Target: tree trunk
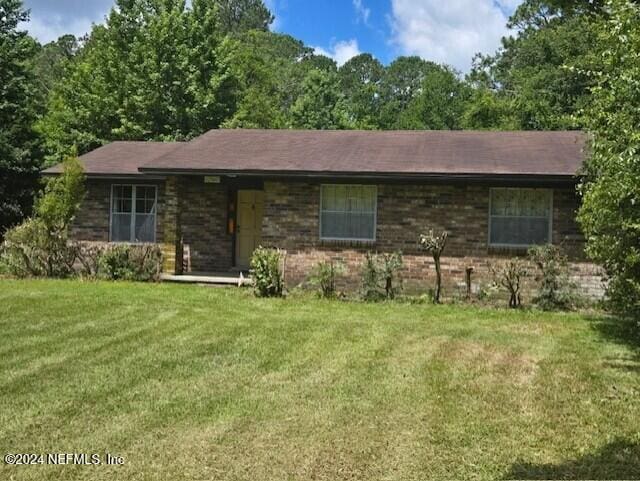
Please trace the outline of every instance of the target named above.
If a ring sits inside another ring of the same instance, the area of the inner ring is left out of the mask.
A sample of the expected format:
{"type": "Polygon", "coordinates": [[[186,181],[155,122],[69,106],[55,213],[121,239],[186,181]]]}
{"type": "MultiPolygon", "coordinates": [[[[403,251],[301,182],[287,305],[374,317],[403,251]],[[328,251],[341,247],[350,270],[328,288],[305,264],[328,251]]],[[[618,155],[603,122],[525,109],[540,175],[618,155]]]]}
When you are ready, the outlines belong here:
{"type": "Polygon", "coordinates": [[[434,303],[437,303],[436,304],[440,302],[441,288],[441,274],[440,259],[441,258],[438,257],[434,258],[436,271],[436,287],[434,297],[434,303]]]}
{"type": "Polygon", "coordinates": [[[474,270],[473,267],[467,267],[466,270],[466,298],[468,302],[471,298],[472,293],[472,289],[471,276],[474,270]]]}

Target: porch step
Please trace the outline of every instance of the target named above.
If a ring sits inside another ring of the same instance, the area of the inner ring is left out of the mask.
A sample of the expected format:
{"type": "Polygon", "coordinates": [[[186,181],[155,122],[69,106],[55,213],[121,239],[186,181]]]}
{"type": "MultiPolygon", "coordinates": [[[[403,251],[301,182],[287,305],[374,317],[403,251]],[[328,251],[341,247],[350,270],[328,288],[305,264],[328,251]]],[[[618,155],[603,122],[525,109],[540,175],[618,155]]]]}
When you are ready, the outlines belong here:
{"type": "Polygon", "coordinates": [[[250,277],[246,277],[241,273],[236,274],[224,273],[216,273],[212,274],[192,274],[182,275],[160,274],[160,281],[184,283],[209,284],[228,285],[235,285],[239,287],[244,286],[249,286],[252,282],[250,277]]]}

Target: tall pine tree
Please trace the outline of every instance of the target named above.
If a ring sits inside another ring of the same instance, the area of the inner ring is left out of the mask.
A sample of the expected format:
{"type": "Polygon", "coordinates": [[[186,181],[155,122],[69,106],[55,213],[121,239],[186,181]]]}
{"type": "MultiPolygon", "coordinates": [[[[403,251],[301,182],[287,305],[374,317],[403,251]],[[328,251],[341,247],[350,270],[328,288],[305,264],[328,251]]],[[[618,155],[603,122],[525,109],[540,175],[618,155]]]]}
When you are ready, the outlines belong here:
{"type": "Polygon", "coordinates": [[[27,33],[18,29],[19,22],[28,21],[28,12],[23,9],[21,0],[0,0],[0,238],[7,228],[17,223],[31,212],[33,196],[37,185],[40,162],[38,137],[33,128],[37,113],[34,78],[30,66],[37,49],[37,44],[27,33]]]}

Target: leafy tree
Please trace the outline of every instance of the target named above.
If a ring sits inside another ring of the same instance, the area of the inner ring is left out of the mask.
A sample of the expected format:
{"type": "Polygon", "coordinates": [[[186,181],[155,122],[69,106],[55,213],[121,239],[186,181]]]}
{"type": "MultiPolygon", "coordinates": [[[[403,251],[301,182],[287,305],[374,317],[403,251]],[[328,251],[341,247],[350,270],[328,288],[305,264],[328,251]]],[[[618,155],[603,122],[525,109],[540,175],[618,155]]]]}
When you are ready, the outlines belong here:
{"type": "Polygon", "coordinates": [[[67,66],[80,49],[80,41],[73,35],[67,34],[60,37],[56,40],[41,46],[33,59],[33,66],[34,76],[38,83],[41,99],[45,101],[50,91],[56,83],[62,80],[67,66]]]}
{"type": "Polygon", "coordinates": [[[350,121],[356,128],[365,129],[375,129],[379,126],[380,104],[380,85],[384,72],[384,66],[370,54],[360,54],[346,62],[338,71],[338,76],[341,90],[345,96],[348,115],[350,121]]]}
{"type": "Polygon", "coordinates": [[[21,0],[0,0],[0,238],[4,234],[5,230],[30,214],[34,192],[37,186],[37,181],[40,164],[39,138],[33,128],[38,109],[35,93],[35,82],[30,65],[37,50],[37,43],[23,31],[18,30],[18,24],[28,20],[28,13],[23,9],[21,0]]]}
{"type": "Polygon", "coordinates": [[[436,63],[426,61],[416,56],[410,57],[398,57],[387,67],[381,80],[380,91],[381,110],[380,115],[380,129],[399,129],[398,120],[402,113],[420,93],[426,76],[431,72],[440,68],[436,63]]]}
{"type": "Polygon", "coordinates": [[[63,173],[56,177],[49,179],[42,194],[36,198],[35,207],[35,216],[41,220],[49,231],[66,231],[73,220],[84,198],[86,192],[84,171],[80,161],[73,156],[64,161],[63,173]]]}
{"type": "Polygon", "coordinates": [[[301,71],[306,74],[311,70],[319,70],[324,72],[333,73],[337,73],[337,66],[336,61],[324,55],[316,54],[312,52],[312,53],[303,57],[300,62],[301,71]]]}
{"type": "Polygon", "coordinates": [[[461,128],[461,122],[470,91],[467,85],[457,77],[456,73],[446,67],[438,67],[426,73],[419,92],[400,114],[397,124],[398,128],[409,129],[452,130],[461,128]]]}
{"type": "Polygon", "coordinates": [[[231,117],[222,124],[227,128],[286,128],[290,123],[290,109],[300,92],[304,72],[301,60],[307,58],[313,51],[291,36],[254,30],[237,36],[231,41],[225,43],[228,61],[234,76],[239,81],[236,110],[231,117]]]}
{"type": "Polygon", "coordinates": [[[261,0],[216,0],[216,13],[217,23],[222,33],[226,33],[239,32],[253,30],[261,30],[266,31],[275,18],[261,0]]]}
{"type": "Polygon", "coordinates": [[[498,123],[506,123],[525,130],[542,130],[576,128],[582,126],[575,115],[588,104],[590,80],[583,72],[582,68],[568,68],[568,66],[583,67],[592,62],[592,47],[595,41],[593,24],[594,12],[598,12],[597,2],[541,0],[526,0],[516,11],[509,21],[509,26],[516,29],[516,36],[503,38],[501,49],[493,56],[476,58],[471,78],[475,80],[483,79],[486,86],[498,92],[509,108],[512,118],[498,123]]]}
{"type": "Polygon", "coordinates": [[[476,130],[517,130],[518,126],[512,114],[509,101],[505,97],[486,87],[483,86],[475,88],[471,88],[469,97],[465,104],[461,120],[461,125],[463,129],[476,130]]]}
{"type": "Polygon", "coordinates": [[[293,128],[304,129],[341,129],[349,127],[344,99],[338,87],[338,81],[335,73],[312,69],[307,75],[303,83],[303,93],[296,101],[291,110],[293,128]]]}
{"type": "MultiPolygon", "coordinates": [[[[173,140],[187,139],[219,126],[236,112],[246,78],[234,76],[228,44],[233,42],[232,34],[239,34],[251,28],[265,29],[272,18],[261,1],[231,0],[212,2],[208,0],[193,0],[190,10],[183,0],[117,0],[117,7],[110,12],[105,25],[95,26],[83,47],[67,70],[63,81],[57,83],[49,98],[48,112],[39,127],[46,136],[50,162],[57,161],[75,144],[81,154],[104,143],[115,140],[173,140]]],[[[245,111],[255,108],[262,105],[249,104],[243,107],[245,111]]]]}
{"type": "Polygon", "coordinates": [[[578,218],[587,237],[587,252],[591,258],[601,263],[609,276],[608,295],[613,307],[620,312],[639,318],[640,314],[640,134],[638,128],[640,124],[640,83],[640,8],[636,3],[625,0],[613,0],[608,4],[609,16],[597,23],[598,47],[602,64],[590,70],[590,76],[596,80],[591,92],[591,100],[584,119],[594,136],[591,145],[591,156],[585,167],[586,178],[582,190],[584,197],[578,218]]]}
{"type": "Polygon", "coordinates": [[[606,4],[606,0],[526,0],[517,7],[508,24],[509,28],[516,28],[522,30],[533,28],[534,29],[544,28],[559,18],[563,18],[594,13],[602,13],[603,9],[606,4]]]}

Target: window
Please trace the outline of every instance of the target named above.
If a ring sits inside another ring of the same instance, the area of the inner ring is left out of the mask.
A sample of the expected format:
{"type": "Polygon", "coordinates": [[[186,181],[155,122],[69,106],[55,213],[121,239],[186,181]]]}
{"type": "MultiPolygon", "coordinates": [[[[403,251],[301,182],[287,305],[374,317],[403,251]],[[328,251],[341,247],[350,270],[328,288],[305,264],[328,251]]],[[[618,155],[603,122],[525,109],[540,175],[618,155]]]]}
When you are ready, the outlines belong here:
{"type": "Polygon", "coordinates": [[[536,244],[543,244],[551,242],[551,227],[552,191],[547,189],[491,188],[490,211],[490,221],[489,244],[495,246],[528,246],[536,244]]]}
{"type": "Polygon", "coordinates": [[[156,218],[156,187],[140,185],[113,185],[111,199],[111,225],[110,240],[116,242],[155,242],[156,218]]]}
{"type": "Polygon", "coordinates": [[[357,240],[370,241],[375,240],[377,191],[376,186],[354,185],[321,185],[320,238],[330,240],[357,240]]]}

